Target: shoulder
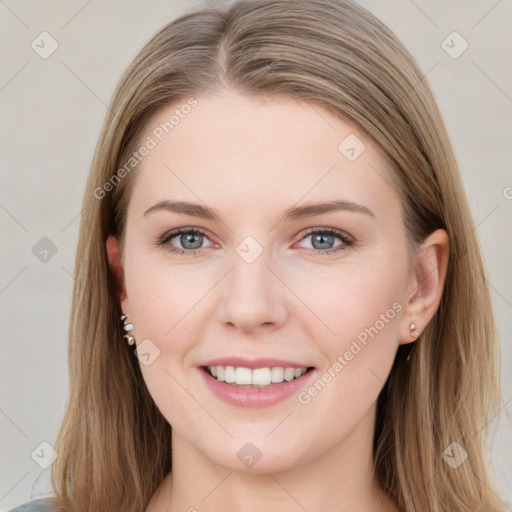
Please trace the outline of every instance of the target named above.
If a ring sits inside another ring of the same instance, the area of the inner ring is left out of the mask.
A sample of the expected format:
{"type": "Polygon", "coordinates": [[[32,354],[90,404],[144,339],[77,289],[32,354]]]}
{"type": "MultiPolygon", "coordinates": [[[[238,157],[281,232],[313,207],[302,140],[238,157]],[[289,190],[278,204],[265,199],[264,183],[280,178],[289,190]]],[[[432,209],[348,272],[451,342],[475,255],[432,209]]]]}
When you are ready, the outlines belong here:
{"type": "Polygon", "coordinates": [[[45,499],[40,499],[23,504],[16,508],[11,510],[10,512],[54,512],[55,510],[52,504],[51,498],[43,498],[45,499]]]}

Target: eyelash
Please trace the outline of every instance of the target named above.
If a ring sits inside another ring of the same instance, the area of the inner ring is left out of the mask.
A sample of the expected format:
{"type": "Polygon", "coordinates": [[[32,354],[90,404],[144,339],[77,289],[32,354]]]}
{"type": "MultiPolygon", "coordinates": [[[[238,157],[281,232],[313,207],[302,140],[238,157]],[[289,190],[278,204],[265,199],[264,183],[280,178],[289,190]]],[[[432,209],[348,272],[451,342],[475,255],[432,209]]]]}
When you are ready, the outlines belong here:
{"type": "MultiPolygon", "coordinates": [[[[323,256],[342,251],[349,247],[353,246],[355,242],[352,238],[342,231],[332,228],[313,228],[303,234],[299,241],[301,241],[313,234],[330,235],[338,237],[343,243],[331,249],[322,250],[318,249],[307,249],[308,252],[317,255],[319,254],[323,256]]],[[[177,248],[169,244],[170,240],[182,234],[191,234],[196,235],[201,234],[208,237],[207,233],[203,230],[198,228],[180,228],[164,235],[157,241],[157,245],[162,247],[168,252],[181,255],[186,254],[190,256],[196,256],[203,248],[190,250],[177,248]]]]}

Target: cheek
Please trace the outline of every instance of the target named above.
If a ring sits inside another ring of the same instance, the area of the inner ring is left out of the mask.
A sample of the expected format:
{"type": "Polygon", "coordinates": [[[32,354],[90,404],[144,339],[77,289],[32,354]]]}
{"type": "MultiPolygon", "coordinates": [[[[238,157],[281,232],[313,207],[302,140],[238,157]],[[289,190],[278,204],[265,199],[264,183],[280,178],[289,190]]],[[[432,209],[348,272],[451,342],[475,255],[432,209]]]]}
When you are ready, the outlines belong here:
{"type": "MultiPolygon", "coordinates": [[[[317,312],[322,322],[312,315],[307,315],[307,319],[302,321],[300,329],[308,331],[308,338],[314,341],[315,348],[322,356],[322,366],[317,380],[299,394],[298,399],[304,414],[311,418],[322,418],[328,409],[331,420],[324,428],[326,442],[342,434],[347,436],[351,429],[370,409],[377,399],[391,369],[398,345],[398,328],[403,306],[404,274],[396,260],[390,258],[376,264],[340,269],[332,280],[322,279],[309,288],[310,292],[306,301],[311,310],[317,312]],[[326,323],[330,329],[323,328],[326,323]]],[[[302,292],[305,297],[305,287],[302,292]]]]}
{"type": "Polygon", "coordinates": [[[127,292],[130,302],[130,308],[133,312],[133,319],[136,330],[140,336],[152,338],[158,343],[164,343],[168,340],[175,338],[176,331],[181,331],[190,321],[188,315],[208,289],[207,279],[203,279],[190,271],[168,262],[164,258],[135,253],[131,258],[126,260],[126,274],[127,292]]]}
{"type": "Polygon", "coordinates": [[[200,336],[197,333],[203,329],[201,314],[201,299],[209,289],[206,279],[191,279],[190,273],[168,263],[164,259],[133,254],[126,262],[126,286],[133,318],[134,332],[138,347],[142,348],[141,341],[149,347],[149,352],[158,355],[149,364],[145,364],[143,351],[141,349],[140,367],[146,385],[157,406],[170,425],[176,426],[189,424],[195,415],[200,416],[202,411],[194,409],[196,404],[185,390],[191,385],[193,372],[183,370],[188,365],[187,355],[200,336]],[[144,340],[151,340],[152,345],[144,340]]]}
{"type": "Polygon", "coordinates": [[[337,266],[325,266],[314,270],[314,278],[303,279],[289,276],[289,279],[295,279],[294,291],[305,305],[304,312],[295,316],[302,322],[303,328],[307,330],[310,338],[319,341],[329,355],[336,354],[354,339],[358,339],[364,343],[365,338],[379,340],[380,345],[398,332],[399,312],[403,309],[404,295],[404,283],[406,282],[405,261],[398,252],[388,251],[386,254],[382,253],[359,260],[355,263],[342,262],[337,266]]]}

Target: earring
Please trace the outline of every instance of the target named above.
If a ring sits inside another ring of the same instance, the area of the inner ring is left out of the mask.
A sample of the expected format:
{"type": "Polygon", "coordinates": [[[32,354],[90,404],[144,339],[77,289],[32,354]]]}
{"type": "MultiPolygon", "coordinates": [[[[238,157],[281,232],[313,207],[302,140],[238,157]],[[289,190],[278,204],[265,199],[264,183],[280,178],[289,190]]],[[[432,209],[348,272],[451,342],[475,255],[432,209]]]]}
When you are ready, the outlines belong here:
{"type": "MultiPolygon", "coordinates": [[[[135,344],[135,339],[133,335],[129,334],[125,334],[124,337],[127,341],[128,345],[130,345],[130,346],[135,344]]],[[[129,331],[133,330],[134,327],[132,323],[128,323],[128,324],[124,323],[124,329],[125,331],[129,331]]],[[[123,314],[122,316],[121,314],[121,321],[125,322],[126,318],[127,320],[127,315],[123,314]]]]}
{"type": "MultiPolygon", "coordinates": [[[[419,334],[415,332],[413,332],[417,329],[417,325],[413,322],[412,322],[409,327],[410,329],[410,335],[415,338],[419,336],[419,334]]],[[[410,358],[416,344],[417,343],[414,343],[410,350],[408,355],[406,359],[406,361],[409,361],[410,358]]]]}

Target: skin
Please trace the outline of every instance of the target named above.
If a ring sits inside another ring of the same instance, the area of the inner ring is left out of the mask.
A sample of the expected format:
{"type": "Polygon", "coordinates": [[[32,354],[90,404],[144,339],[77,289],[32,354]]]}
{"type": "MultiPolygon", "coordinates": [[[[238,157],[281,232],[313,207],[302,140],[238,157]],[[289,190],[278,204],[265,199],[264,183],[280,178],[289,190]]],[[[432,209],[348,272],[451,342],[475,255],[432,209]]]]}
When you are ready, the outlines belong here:
{"type": "MultiPolygon", "coordinates": [[[[211,96],[197,96],[198,104],[137,166],[137,178],[128,207],[124,263],[120,257],[117,240],[111,236],[106,243],[110,264],[119,282],[121,308],[132,323],[137,344],[148,338],[161,352],[150,365],[140,367],[151,395],[172,428],[173,471],[161,484],[147,508],[147,512],[167,511],[278,510],[286,512],[332,510],[358,512],[399,510],[373,480],[371,451],[377,398],[389,374],[399,344],[412,342],[409,325],[415,321],[420,335],[439,306],[448,260],[448,236],[442,229],[432,233],[418,251],[418,259],[409,259],[400,198],[391,184],[392,170],[383,153],[354,127],[320,107],[282,97],[261,99],[223,90],[211,96]],[[372,326],[396,302],[402,308],[307,405],[299,403],[296,395],[269,407],[254,410],[222,403],[205,385],[196,366],[210,358],[237,355],[251,359],[268,356],[309,363],[322,375],[366,327],[372,326]],[[354,211],[338,211],[296,220],[282,220],[286,208],[342,199],[366,206],[374,216],[354,211]],[[143,216],[148,208],[163,199],[189,201],[216,209],[222,222],[161,210],[143,216]],[[191,241],[177,235],[166,245],[189,251],[200,246],[198,255],[170,253],[155,242],[171,230],[190,227],[201,228],[208,234],[191,241]],[[349,161],[337,148],[348,134],[355,134],[367,147],[355,161],[349,161]],[[310,228],[336,228],[350,235],[356,242],[350,247],[335,236],[323,242],[305,232],[310,228]],[[252,236],[264,251],[249,264],[235,250],[247,236],[252,236]],[[253,467],[243,466],[236,453],[249,441],[263,454],[253,467]],[[341,251],[324,256],[321,252],[342,246],[341,251]]],[[[169,119],[177,105],[162,108],[148,124],[144,138],[160,123],[169,119]]]]}

